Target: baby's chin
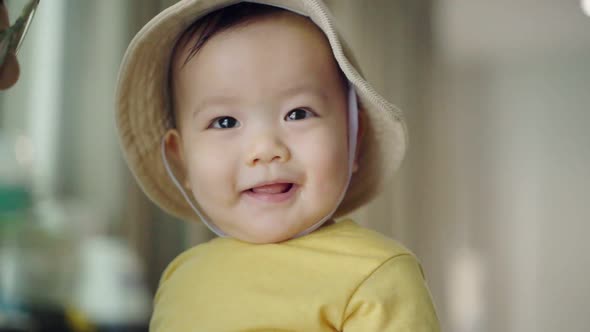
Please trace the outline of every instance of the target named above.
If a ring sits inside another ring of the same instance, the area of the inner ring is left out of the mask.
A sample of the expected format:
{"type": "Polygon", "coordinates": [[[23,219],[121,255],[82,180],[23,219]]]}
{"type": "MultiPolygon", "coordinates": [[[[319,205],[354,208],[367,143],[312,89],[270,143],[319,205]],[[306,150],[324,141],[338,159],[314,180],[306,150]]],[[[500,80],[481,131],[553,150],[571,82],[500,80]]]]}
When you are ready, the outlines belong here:
{"type": "Polygon", "coordinates": [[[291,234],[290,232],[285,234],[258,234],[255,236],[248,236],[236,237],[236,239],[246,242],[256,244],[265,244],[278,243],[283,242],[290,239],[298,233],[291,234]]]}

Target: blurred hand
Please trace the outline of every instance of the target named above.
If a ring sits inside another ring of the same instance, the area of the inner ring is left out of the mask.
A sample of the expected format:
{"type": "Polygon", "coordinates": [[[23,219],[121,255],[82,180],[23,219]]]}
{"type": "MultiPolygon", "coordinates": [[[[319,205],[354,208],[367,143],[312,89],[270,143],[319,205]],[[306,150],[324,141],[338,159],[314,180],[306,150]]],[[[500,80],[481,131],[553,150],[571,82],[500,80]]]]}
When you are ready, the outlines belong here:
{"type": "MultiPolygon", "coordinates": [[[[16,57],[14,53],[9,53],[6,57],[4,62],[0,68],[0,90],[8,89],[16,83],[19,77],[20,71],[18,62],[16,57]]],[[[7,8],[5,7],[4,2],[0,0],[0,32],[8,28],[10,24],[8,16],[7,8]]]]}

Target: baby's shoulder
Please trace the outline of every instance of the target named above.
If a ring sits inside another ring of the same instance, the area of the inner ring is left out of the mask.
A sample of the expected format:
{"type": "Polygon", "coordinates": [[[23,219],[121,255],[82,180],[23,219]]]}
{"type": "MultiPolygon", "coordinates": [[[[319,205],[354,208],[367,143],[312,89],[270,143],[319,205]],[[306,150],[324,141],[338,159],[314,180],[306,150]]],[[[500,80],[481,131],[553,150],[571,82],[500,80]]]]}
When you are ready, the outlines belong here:
{"type": "Polygon", "coordinates": [[[160,282],[166,281],[174,274],[179,270],[189,268],[194,265],[203,261],[211,260],[211,259],[215,260],[215,258],[211,258],[211,254],[216,252],[218,250],[215,249],[216,245],[212,245],[211,243],[216,241],[210,241],[195,246],[188,249],[181,253],[172,260],[168,265],[162,274],[160,282]]]}
{"type": "Polygon", "coordinates": [[[368,228],[362,226],[349,219],[347,219],[325,229],[318,231],[317,235],[311,234],[306,241],[302,241],[306,245],[319,250],[336,252],[343,255],[362,257],[379,260],[386,260],[399,255],[410,255],[414,256],[412,252],[401,243],[394,239],[368,228]]]}

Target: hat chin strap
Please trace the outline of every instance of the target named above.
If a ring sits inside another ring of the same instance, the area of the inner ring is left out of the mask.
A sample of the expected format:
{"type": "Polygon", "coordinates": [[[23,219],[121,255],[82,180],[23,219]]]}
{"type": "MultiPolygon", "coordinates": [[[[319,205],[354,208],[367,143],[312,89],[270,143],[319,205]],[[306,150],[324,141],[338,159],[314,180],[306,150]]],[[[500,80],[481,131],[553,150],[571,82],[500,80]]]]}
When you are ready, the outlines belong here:
{"type": "Polygon", "coordinates": [[[221,237],[229,237],[227,235],[211,222],[208,221],[195,205],[183,188],[175,176],[171,169],[167,160],[166,153],[165,139],[162,139],[161,146],[161,153],[165,168],[170,178],[177,188],[181,193],[186,201],[192,209],[212,232],[221,237]]]}
{"type": "MultiPolygon", "coordinates": [[[[330,213],[310,227],[292,237],[291,239],[297,238],[313,232],[320,227],[331,218],[343,200],[345,196],[351,181],[357,143],[358,121],[358,111],[357,96],[353,86],[349,81],[348,98],[348,150],[348,166],[347,183],[340,195],[339,200],[330,213]]],[[[162,139],[161,146],[161,153],[163,162],[166,170],[170,178],[191,208],[208,228],[219,237],[230,237],[220,229],[213,223],[207,220],[195,205],[177,179],[171,169],[166,156],[166,148],[164,139],[162,139]]]]}

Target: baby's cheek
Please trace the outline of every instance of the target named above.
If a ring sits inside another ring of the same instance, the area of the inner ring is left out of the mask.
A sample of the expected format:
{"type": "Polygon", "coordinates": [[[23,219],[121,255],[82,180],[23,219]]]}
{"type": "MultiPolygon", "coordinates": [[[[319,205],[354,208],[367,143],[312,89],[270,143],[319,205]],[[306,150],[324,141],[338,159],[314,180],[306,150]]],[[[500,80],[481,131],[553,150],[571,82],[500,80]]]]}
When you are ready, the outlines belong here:
{"type": "Polygon", "coordinates": [[[323,148],[319,148],[314,161],[315,172],[318,179],[321,182],[320,191],[322,195],[338,195],[342,189],[343,185],[346,180],[347,170],[347,159],[345,154],[336,146],[324,146],[323,148]]]}
{"type": "Polygon", "coordinates": [[[227,188],[232,177],[230,170],[229,161],[224,159],[222,154],[216,149],[202,149],[193,152],[190,158],[189,169],[189,174],[193,192],[197,199],[220,198],[226,187],[227,188]]]}

